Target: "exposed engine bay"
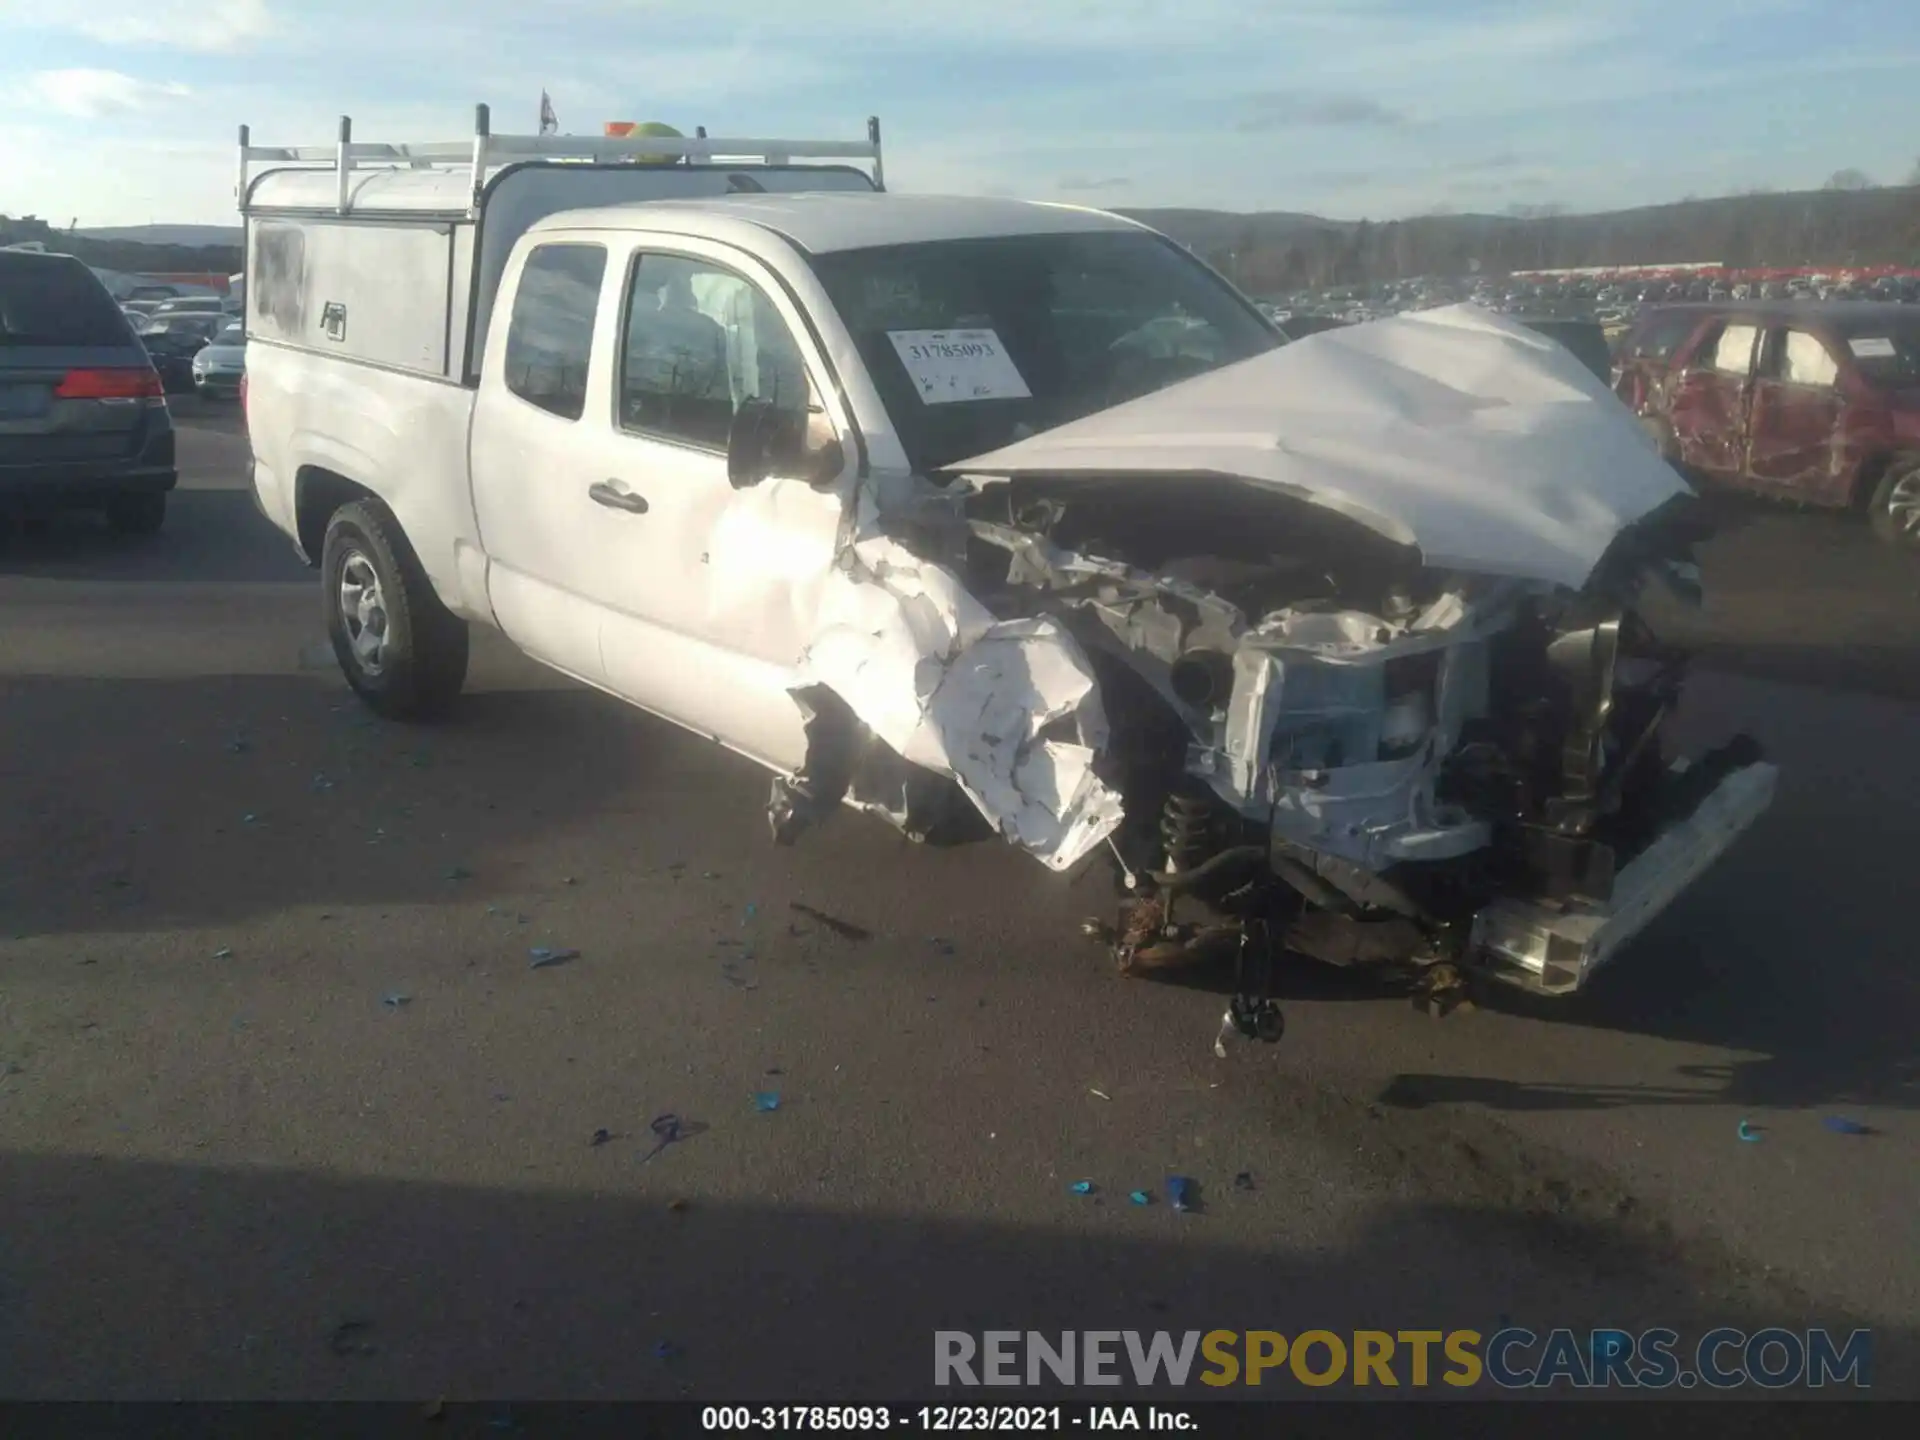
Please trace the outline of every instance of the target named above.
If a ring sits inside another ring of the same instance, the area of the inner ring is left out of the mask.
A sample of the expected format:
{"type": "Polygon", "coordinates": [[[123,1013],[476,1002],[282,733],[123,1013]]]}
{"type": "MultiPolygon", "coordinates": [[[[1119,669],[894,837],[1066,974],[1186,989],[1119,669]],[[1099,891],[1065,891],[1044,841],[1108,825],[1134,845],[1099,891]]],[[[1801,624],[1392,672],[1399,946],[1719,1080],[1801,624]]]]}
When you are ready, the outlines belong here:
{"type": "MultiPolygon", "coordinates": [[[[1538,489],[1438,544],[1429,538],[1486,496],[1444,510],[1427,484],[1407,507],[1418,527],[1375,505],[1359,483],[1314,490],[1266,475],[1274,449],[1211,470],[1162,473],[1110,442],[1118,424],[1097,416],[1098,445],[1073,452],[1074,435],[1026,463],[968,465],[966,476],[868,500],[845,549],[841,609],[814,646],[797,696],[809,718],[809,765],[775,784],[773,830],[784,841],[842,799],[887,815],[911,834],[931,834],[952,783],[1007,837],[1062,870],[1106,849],[1123,877],[1125,899],[1105,935],[1123,972],[1143,973],[1231,953],[1243,970],[1229,1023],[1249,1035],[1278,1025],[1263,975],[1277,952],[1402,971],[1443,992],[1482,972],[1547,994],[1572,991],[1714,861],[1770,803],[1775,774],[1744,735],[1688,763],[1663,753],[1663,729],[1679,703],[1687,660],[1657,638],[1637,607],[1650,588],[1695,601],[1693,496],[1654,457],[1628,450],[1627,465],[1659,465],[1616,522],[1583,497],[1538,489]],[[1432,564],[1434,550],[1479,563],[1432,564]]],[[[1165,422],[1145,412],[1183,389],[1224,384],[1211,376],[1108,414],[1142,413],[1140,452],[1165,445],[1165,422]]],[[[1615,417],[1592,411],[1605,438],[1615,417]]]]}

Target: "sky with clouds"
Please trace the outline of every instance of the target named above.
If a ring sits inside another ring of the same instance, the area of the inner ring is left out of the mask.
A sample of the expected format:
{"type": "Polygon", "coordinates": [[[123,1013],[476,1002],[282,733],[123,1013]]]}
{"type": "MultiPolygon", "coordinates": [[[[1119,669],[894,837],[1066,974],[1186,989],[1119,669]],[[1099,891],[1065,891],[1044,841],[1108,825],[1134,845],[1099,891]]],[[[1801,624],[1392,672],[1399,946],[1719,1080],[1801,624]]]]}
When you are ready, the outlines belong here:
{"type": "Polygon", "coordinates": [[[1905,180],[1920,157],[1910,95],[1920,47],[1913,0],[716,0],[0,0],[0,212],[94,225],[231,221],[235,128],[250,123],[257,143],[324,144],[345,112],[360,139],[457,139],[470,131],[473,103],[490,102],[497,130],[534,131],[543,87],[567,132],[597,133],[604,119],[660,119],[714,133],[857,139],[870,112],[884,119],[890,188],[1072,199],[1109,206],[1190,206],[1376,217],[1554,203],[1583,211],[1754,188],[1808,188],[1851,166],[1886,184],[1905,180]]]}

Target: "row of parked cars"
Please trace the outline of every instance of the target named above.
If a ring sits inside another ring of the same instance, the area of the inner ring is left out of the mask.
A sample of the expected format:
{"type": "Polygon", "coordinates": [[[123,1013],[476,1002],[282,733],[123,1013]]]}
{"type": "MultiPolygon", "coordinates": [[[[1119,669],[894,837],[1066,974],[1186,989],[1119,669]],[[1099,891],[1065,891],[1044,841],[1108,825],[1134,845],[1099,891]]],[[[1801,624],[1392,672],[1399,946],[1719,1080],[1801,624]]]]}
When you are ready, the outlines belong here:
{"type": "Polygon", "coordinates": [[[232,302],[217,296],[179,296],[155,301],[128,300],[121,305],[169,392],[192,390],[208,399],[236,399],[244,371],[245,332],[241,314],[232,302]]]}

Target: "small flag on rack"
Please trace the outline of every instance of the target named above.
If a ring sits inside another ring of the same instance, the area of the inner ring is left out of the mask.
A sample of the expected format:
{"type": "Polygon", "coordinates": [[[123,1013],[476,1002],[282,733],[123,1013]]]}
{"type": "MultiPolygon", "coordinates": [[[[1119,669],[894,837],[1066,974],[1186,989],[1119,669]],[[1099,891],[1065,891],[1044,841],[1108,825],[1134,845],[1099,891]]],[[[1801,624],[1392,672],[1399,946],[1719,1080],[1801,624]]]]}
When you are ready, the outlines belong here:
{"type": "Polygon", "coordinates": [[[543,90],[540,104],[539,135],[557,134],[558,122],[548,94],[543,90]]]}

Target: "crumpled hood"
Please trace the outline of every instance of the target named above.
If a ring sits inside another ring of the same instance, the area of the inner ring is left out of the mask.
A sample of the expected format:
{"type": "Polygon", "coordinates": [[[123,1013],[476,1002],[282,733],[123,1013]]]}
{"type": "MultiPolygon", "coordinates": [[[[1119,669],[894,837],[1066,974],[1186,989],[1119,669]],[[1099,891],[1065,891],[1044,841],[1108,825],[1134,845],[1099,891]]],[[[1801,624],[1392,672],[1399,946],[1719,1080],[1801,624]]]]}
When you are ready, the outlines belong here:
{"type": "Polygon", "coordinates": [[[1181,477],[1225,475],[1276,489],[1342,514],[1383,536],[1418,548],[1426,565],[1581,588],[1619,532],[1688,489],[1631,414],[1581,362],[1558,344],[1475,305],[1458,305],[1317,334],[947,468],[980,477],[1150,474],[1162,478],[1176,504],[1181,477]]]}

